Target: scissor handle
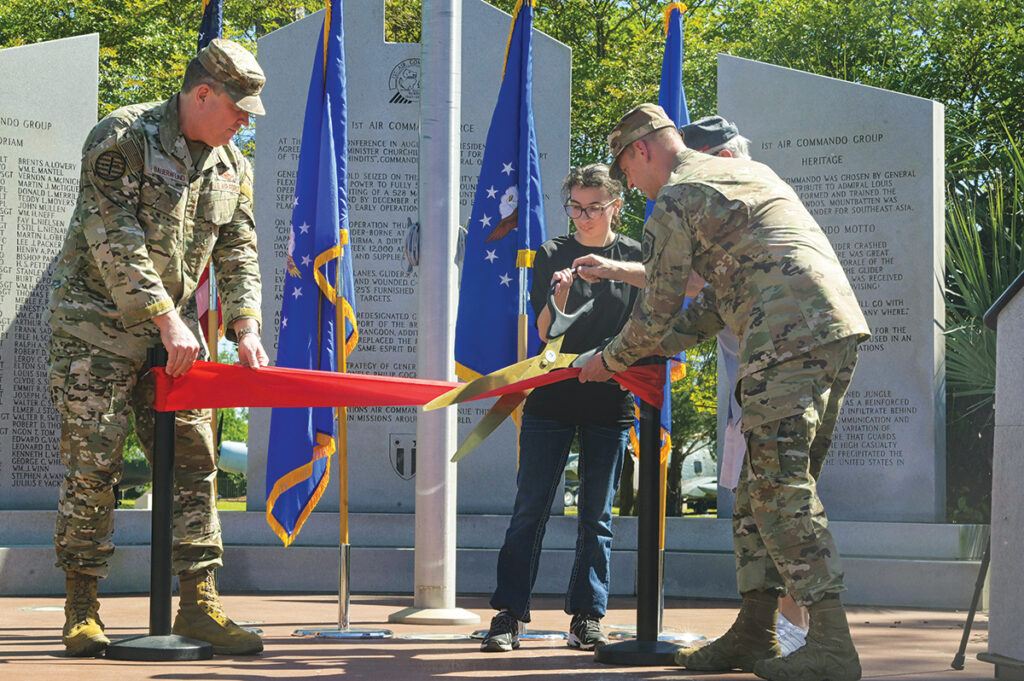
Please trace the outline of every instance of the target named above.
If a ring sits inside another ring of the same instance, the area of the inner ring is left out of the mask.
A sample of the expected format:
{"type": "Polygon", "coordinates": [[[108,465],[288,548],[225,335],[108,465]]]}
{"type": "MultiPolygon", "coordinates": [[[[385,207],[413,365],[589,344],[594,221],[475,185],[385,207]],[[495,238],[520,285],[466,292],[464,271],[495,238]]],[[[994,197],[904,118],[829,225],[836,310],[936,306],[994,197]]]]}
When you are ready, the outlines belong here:
{"type": "MultiPolygon", "coordinates": [[[[557,286],[557,282],[551,285],[548,296],[547,305],[552,321],[547,332],[547,336],[549,340],[562,336],[571,326],[576,320],[586,315],[592,310],[594,303],[594,298],[589,299],[571,314],[567,314],[558,309],[555,303],[554,297],[557,286]]],[[[575,267],[571,271],[575,275],[575,267]]]]}

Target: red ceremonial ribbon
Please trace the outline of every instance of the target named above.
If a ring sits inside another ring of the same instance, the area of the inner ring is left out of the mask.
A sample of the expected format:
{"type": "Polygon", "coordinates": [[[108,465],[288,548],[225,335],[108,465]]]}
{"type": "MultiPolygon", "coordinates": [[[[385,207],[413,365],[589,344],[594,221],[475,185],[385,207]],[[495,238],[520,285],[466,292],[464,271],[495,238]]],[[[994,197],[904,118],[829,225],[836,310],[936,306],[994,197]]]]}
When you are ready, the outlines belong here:
{"type": "MultiPolygon", "coordinates": [[[[248,407],[348,407],[371,406],[420,406],[462,384],[458,382],[350,373],[341,373],[274,367],[251,368],[234,365],[197,361],[186,374],[174,378],[168,377],[162,367],[154,368],[155,386],[154,408],[159,411],[194,409],[248,407]]],[[[632,367],[615,375],[613,380],[659,409],[664,396],[662,389],[664,370],[663,364],[632,367]]],[[[496,389],[474,399],[482,399],[535,388],[579,376],[580,367],[558,370],[496,389]]]]}

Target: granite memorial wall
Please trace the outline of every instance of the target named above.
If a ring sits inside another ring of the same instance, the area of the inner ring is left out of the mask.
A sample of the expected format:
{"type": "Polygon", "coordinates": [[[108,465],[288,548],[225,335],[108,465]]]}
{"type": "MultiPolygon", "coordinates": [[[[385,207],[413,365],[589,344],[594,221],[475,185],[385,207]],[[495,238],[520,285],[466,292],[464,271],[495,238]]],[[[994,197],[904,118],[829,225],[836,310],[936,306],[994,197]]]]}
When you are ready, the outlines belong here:
{"type": "MultiPolygon", "coordinates": [[[[719,114],[738,125],[740,133],[751,140],[751,157],[769,165],[794,188],[828,236],[848,276],[873,334],[859,349],[859,361],[818,487],[830,518],[840,520],[942,522],[945,514],[944,304],[942,292],[944,264],[943,107],[934,101],[720,54],[718,64],[719,114]]],[[[721,489],[719,515],[730,515],[731,494],[721,489]]],[[[721,385],[719,391],[720,414],[731,386],[721,385]]]]}
{"type": "Polygon", "coordinates": [[[77,198],[82,144],[97,118],[99,37],[94,34],[0,50],[0,268],[0,509],[54,509],[64,470],[58,455],[59,418],[50,401],[46,366],[49,329],[44,322],[50,279],[77,198]]]}

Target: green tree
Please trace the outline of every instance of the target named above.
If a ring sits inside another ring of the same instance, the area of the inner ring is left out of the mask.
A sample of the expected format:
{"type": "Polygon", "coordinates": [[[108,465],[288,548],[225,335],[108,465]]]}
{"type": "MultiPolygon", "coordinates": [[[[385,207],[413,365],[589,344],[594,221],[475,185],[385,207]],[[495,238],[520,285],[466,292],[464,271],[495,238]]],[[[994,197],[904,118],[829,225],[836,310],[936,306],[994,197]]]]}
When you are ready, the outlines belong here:
{"type": "Polygon", "coordinates": [[[686,376],[674,382],[672,390],[673,438],[673,455],[681,459],[698,450],[707,448],[714,452],[716,448],[717,438],[717,343],[714,338],[687,351],[686,376]]]}
{"type": "Polygon", "coordinates": [[[715,457],[717,437],[717,342],[713,338],[687,351],[686,375],[672,384],[672,449],[667,476],[667,486],[666,511],[668,515],[681,515],[684,499],[680,492],[684,458],[705,448],[715,457]]]}
{"type": "MultiPolygon", "coordinates": [[[[8,0],[0,6],[0,47],[10,47],[98,32],[100,43],[100,74],[98,115],[103,116],[118,107],[133,103],[166,99],[178,89],[186,65],[195,54],[198,29],[202,13],[202,0],[8,0]]],[[[323,1],[287,0],[249,0],[245,2],[226,2],[224,10],[224,37],[239,41],[255,53],[257,38],[292,21],[303,13],[323,8],[323,1]]]]}

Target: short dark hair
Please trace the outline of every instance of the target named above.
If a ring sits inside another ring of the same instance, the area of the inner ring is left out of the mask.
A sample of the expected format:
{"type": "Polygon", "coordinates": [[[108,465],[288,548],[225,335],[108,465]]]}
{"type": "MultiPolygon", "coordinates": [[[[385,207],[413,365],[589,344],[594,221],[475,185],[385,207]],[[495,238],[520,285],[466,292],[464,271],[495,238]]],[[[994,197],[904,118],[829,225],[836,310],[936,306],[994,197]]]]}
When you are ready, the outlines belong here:
{"type": "MultiPolygon", "coordinates": [[[[571,168],[561,187],[563,203],[568,202],[572,188],[576,187],[587,188],[602,188],[613,198],[620,198],[623,191],[623,185],[617,180],[610,176],[608,166],[601,163],[595,163],[589,165],[571,168]]],[[[612,228],[617,227],[620,221],[620,216],[616,213],[612,220],[612,228]]]]}
{"type": "Polygon", "coordinates": [[[203,66],[197,58],[192,58],[187,66],[184,74],[181,89],[182,92],[190,92],[201,84],[205,84],[211,87],[215,93],[220,94],[223,92],[223,84],[211,75],[207,69],[203,66]]]}

